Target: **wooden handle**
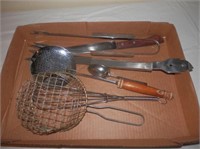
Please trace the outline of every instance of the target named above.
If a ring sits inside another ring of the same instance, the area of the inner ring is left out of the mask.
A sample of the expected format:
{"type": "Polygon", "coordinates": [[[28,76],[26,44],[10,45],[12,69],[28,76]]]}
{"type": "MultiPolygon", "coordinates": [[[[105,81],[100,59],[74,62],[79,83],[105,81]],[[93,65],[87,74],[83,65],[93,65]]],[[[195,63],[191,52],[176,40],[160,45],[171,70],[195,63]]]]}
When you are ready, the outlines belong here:
{"type": "Polygon", "coordinates": [[[154,35],[145,39],[137,39],[125,41],[120,42],[116,42],[116,45],[118,49],[129,48],[140,47],[154,45],[158,44],[156,42],[160,43],[159,44],[164,42],[163,38],[161,36],[157,35],[154,35]]]}
{"type": "Polygon", "coordinates": [[[124,89],[135,92],[148,95],[154,96],[167,99],[168,101],[168,99],[172,99],[173,97],[172,93],[167,91],[162,90],[146,85],[138,82],[127,80],[123,78],[121,78],[120,80],[119,78],[118,85],[117,83],[118,87],[119,88],[124,89]]]}

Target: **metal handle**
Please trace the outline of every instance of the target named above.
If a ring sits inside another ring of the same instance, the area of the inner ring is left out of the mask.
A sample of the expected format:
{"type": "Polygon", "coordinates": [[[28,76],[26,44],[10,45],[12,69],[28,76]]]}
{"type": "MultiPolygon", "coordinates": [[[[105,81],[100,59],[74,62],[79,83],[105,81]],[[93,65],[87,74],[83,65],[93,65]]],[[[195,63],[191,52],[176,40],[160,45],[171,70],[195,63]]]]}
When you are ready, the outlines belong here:
{"type": "Polygon", "coordinates": [[[89,57],[83,56],[76,56],[78,55],[74,56],[76,64],[85,64],[89,65],[94,64],[99,64],[104,65],[111,68],[127,69],[132,70],[146,71],[161,70],[167,73],[180,73],[186,71],[192,71],[193,67],[188,61],[179,59],[177,58],[171,58],[163,61],[147,62],[136,62],[119,60],[103,59],[97,59],[89,57]]]}
{"type": "Polygon", "coordinates": [[[128,69],[133,70],[148,71],[152,71],[153,69],[153,63],[151,62],[139,62],[125,61],[119,60],[103,59],[98,59],[87,57],[79,56],[75,56],[75,59],[76,63],[85,64],[99,64],[104,65],[111,68],[128,69]]]}
{"type": "Polygon", "coordinates": [[[142,126],[144,124],[145,120],[144,116],[142,114],[135,112],[123,109],[117,107],[107,106],[93,106],[89,105],[88,107],[90,108],[97,109],[109,109],[118,111],[130,114],[135,115],[139,117],[140,117],[141,121],[140,123],[134,123],[126,121],[119,120],[117,119],[109,118],[97,112],[87,110],[88,113],[94,114],[101,117],[102,118],[109,121],[123,124],[135,126],[142,126]]]}
{"type": "Polygon", "coordinates": [[[70,37],[85,38],[92,38],[107,39],[116,39],[127,40],[134,39],[134,36],[130,34],[110,34],[98,33],[94,33],[91,35],[83,35],[63,33],[54,33],[45,31],[35,30],[37,31],[32,31],[31,34],[38,35],[54,36],[70,37]]]}
{"type": "Polygon", "coordinates": [[[121,52],[107,51],[91,51],[91,53],[90,51],[91,55],[96,56],[104,56],[119,57],[134,57],[134,53],[128,52],[121,52]]]}

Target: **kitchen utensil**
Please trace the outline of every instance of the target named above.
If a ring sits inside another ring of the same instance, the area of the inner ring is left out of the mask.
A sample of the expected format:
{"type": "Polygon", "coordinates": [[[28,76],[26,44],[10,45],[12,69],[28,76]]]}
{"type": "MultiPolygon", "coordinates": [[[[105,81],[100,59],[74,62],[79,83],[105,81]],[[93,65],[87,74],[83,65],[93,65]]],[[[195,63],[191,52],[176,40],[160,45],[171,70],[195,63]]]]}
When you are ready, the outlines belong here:
{"type": "Polygon", "coordinates": [[[156,101],[162,104],[166,104],[168,102],[165,99],[151,96],[124,96],[112,95],[105,93],[101,93],[89,91],[87,91],[89,105],[97,104],[102,103],[104,103],[116,101],[123,101],[121,100],[126,101],[156,101]]]}
{"type": "MultiPolygon", "coordinates": [[[[133,53],[135,52],[123,52],[109,51],[96,51],[92,52],[91,50],[90,54],[93,56],[97,56],[112,57],[123,57],[130,58],[135,56],[136,55],[143,55],[144,53],[139,52],[141,53],[137,54],[133,53]]],[[[151,55],[156,52],[152,52],[154,53],[145,53],[145,55],[151,55]]]]}
{"type": "Polygon", "coordinates": [[[124,78],[120,78],[116,80],[104,79],[106,78],[97,77],[85,74],[78,73],[72,69],[74,65],[71,66],[70,64],[74,64],[73,61],[69,60],[73,60],[73,56],[66,50],[62,48],[59,51],[59,47],[48,47],[41,50],[33,56],[34,58],[32,61],[31,68],[31,72],[32,74],[36,74],[42,72],[51,72],[62,71],[66,71],[68,70],[77,75],[87,77],[104,81],[111,83],[116,84],[118,88],[119,88],[135,92],[153,96],[160,97],[166,99],[172,99],[173,97],[171,92],[169,92],[151,87],[143,83],[124,78]],[[66,61],[64,58],[66,55],[66,61]],[[66,62],[68,64],[65,66],[66,62]],[[55,65],[55,70],[54,68],[55,65]]]}
{"type": "Polygon", "coordinates": [[[148,86],[147,83],[134,80],[132,80],[125,78],[117,76],[114,76],[110,74],[110,69],[107,67],[103,65],[95,64],[91,65],[89,65],[88,70],[93,76],[102,77],[102,78],[111,77],[119,79],[119,81],[114,84],[117,84],[119,88],[122,88],[128,90],[133,91],[144,94],[151,95],[158,97],[160,97],[166,99],[172,99],[173,97],[172,93],[164,91],[162,91],[158,89],[148,86]],[[161,92],[164,92],[163,95],[158,94],[161,92]]]}
{"type": "MultiPolygon", "coordinates": [[[[91,74],[94,76],[104,78],[110,77],[119,79],[121,78],[126,79],[128,79],[123,77],[117,76],[115,76],[110,73],[110,68],[103,65],[97,64],[91,64],[90,66],[89,64],[88,70],[90,73],[91,74]]],[[[147,85],[147,83],[135,80],[131,80],[133,81],[141,83],[145,85],[147,85]]]]}
{"type": "MultiPolygon", "coordinates": [[[[90,102],[88,99],[89,93],[87,94],[86,90],[82,82],[76,77],[70,73],[63,72],[61,73],[57,72],[53,73],[47,72],[49,73],[39,73],[36,75],[34,75],[34,79],[27,81],[20,89],[17,96],[17,110],[18,118],[21,120],[22,126],[26,128],[34,133],[42,135],[45,134],[49,134],[61,131],[66,131],[71,129],[78,125],[85,115],[87,113],[95,114],[101,117],[106,120],[123,124],[131,125],[136,126],[141,126],[144,122],[144,116],[139,113],[111,106],[95,106],[94,101],[90,102]],[[138,123],[133,123],[130,118],[129,122],[121,120],[107,117],[91,109],[109,109],[115,111],[119,111],[133,116],[133,120],[137,119],[138,123]]],[[[113,96],[107,95],[106,103],[110,98],[114,98],[118,100],[117,98],[113,96]]],[[[101,101],[99,102],[105,102],[105,99],[100,97],[101,101]]],[[[97,94],[94,96],[98,96],[102,94],[97,94]]]]}
{"type": "Polygon", "coordinates": [[[92,38],[107,39],[111,39],[115,40],[113,39],[127,40],[134,39],[134,36],[130,34],[120,34],[104,33],[95,33],[92,35],[78,35],[74,34],[60,33],[53,33],[45,31],[35,31],[31,32],[31,34],[36,35],[40,35],[55,36],[71,37],[86,38],[92,38]]]}
{"type": "MultiPolygon", "coordinates": [[[[124,41],[116,42],[114,41],[102,42],[90,44],[81,45],[69,47],[66,47],[67,50],[73,53],[79,54],[84,53],[89,53],[93,52],[94,55],[96,51],[96,55],[98,55],[97,51],[98,52],[107,50],[120,49],[118,50],[123,49],[139,47],[154,45],[156,45],[157,46],[156,51],[152,52],[149,52],[145,54],[147,55],[157,54],[159,52],[160,48],[160,44],[164,42],[163,38],[157,35],[154,35],[145,39],[137,39],[124,41]]],[[[50,45],[43,43],[37,43],[37,42],[32,45],[39,48],[42,48],[46,46],[52,46],[54,45],[50,45]]],[[[144,54],[146,53],[142,53],[144,54]]]]}
{"type": "Polygon", "coordinates": [[[105,78],[109,76],[113,77],[112,76],[110,73],[110,69],[107,67],[103,65],[97,64],[91,64],[90,66],[89,64],[88,70],[93,76],[97,76],[100,77],[105,78]]]}
{"type": "Polygon", "coordinates": [[[147,95],[149,95],[157,97],[164,98],[165,100],[169,100],[173,99],[173,95],[172,92],[167,91],[159,89],[149,86],[145,83],[128,79],[127,78],[119,77],[118,76],[117,80],[113,80],[96,76],[93,76],[85,74],[79,73],[77,73],[75,74],[81,76],[91,78],[102,81],[110,83],[117,85],[118,88],[123,89],[130,91],[147,95]]]}
{"type": "Polygon", "coordinates": [[[42,48],[36,52],[35,52],[31,58],[32,63],[31,64],[31,73],[34,74],[38,73],[39,72],[53,72],[67,70],[76,70],[76,66],[75,62],[74,57],[69,51],[62,47],[54,46],[48,46],[42,48]]]}
{"type": "MultiPolygon", "coordinates": [[[[140,52],[133,51],[129,52],[120,51],[116,52],[117,51],[111,51],[112,49],[105,50],[101,51],[103,50],[92,51],[89,53],[93,56],[101,56],[116,57],[134,57],[136,55],[154,55],[158,53],[159,53],[160,49],[160,45],[161,41],[160,43],[156,40],[152,40],[153,41],[154,41],[155,46],[152,47],[153,50],[153,48],[156,50],[150,51],[149,49],[146,49],[145,52],[142,52],[139,50],[140,52]],[[147,50],[149,51],[147,52],[146,52],[147,50]]],[[[142,47],[146,45],[138,45],[138,47],[142,47]]],[[[122,41],[121,43],[123,44],[122,41]]],[[[151,38],[150,40],[151,42],[151,38]]],[[[147,44],[146,46],[148,46],[147,44]]],[[[135,47],[137,47],[136,45],[135,47]]]]}
{"type": "Polygon", "coordinates": [[[84,64],[88,65],[93,64],[100,64],[112,68],[124,69],[142,71],[147,71],[160,70],[165,72],[166,73],[180,73],[186,71],[192,71],[193,67],[188,61],[179,59],[177,58],[171,58],[163,61],[145,62],[140,62],[124,61],[105,59],[97,59],[89,57],[83,56],[72,55],[68,50],[62,47],[54,46],[47,46],[42,48],[41,48],[32,56],[31,61],[32,61],[31,68],[31,73],[34,74],[40,72],[47,72],[45,71],[53,72],[57,71],[74,70],[76,69],[76,64],[84,64]]]}
{"type": "Polygon", "coordinates": [[[169,74],[180,73],[186,71],[192,71],[193,69],[193,67],[188,61],[179,59],[177,58],[170,58],[163,61],[144,62],[137,62],[117,60],[103,59],[96,59],[91,57],[79,56],[75,56],[75,62],[78,64],[84,64],[88,65],[93,64],[99,64],[104,65],[111,68],[122,69],[134,70],[141,71],[154,71],[154,70],[158,71],[162,71],[169,74]]]}

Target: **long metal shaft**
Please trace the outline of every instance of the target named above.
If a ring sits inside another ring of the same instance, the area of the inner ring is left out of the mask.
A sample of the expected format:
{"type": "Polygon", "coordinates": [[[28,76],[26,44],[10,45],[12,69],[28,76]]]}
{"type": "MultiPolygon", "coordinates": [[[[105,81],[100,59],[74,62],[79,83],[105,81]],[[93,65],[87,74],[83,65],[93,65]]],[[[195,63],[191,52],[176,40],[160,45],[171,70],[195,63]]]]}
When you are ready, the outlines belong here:
{"type": "Polygon", "coordinates": [[[32,34],[37,34],[35,35],[40,34],[50,36],[56,36],[71,37],[87,38],[92,38],[107,39],[114,39],[125,40],[129,40],[134,39],[134,36],[129,34],[109,34],[97,33],[93,35],[79,35],[75,34],[59,33],[54,33],[43,31],[33,31],[32,34]]]}

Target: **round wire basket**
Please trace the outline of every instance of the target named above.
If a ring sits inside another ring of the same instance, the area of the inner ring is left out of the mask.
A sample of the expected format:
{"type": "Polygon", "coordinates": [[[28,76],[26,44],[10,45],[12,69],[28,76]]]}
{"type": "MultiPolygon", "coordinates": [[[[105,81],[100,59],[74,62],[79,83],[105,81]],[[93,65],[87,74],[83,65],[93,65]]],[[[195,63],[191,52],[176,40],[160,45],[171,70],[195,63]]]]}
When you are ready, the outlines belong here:
{"type": "Polygon", "coordinates": [[[87,104],[87,96],[85,88],[81,81],[73,75],[69,73],[37,73],[39,74],[33,75],[33,79],[26,82],[20,89],[17,96],[17,114],[19,119],[21,120],[22,126],[26,128],[34,133],[39,134],[49,134],[61,131],[65,131],[69,130],[78,125],[83,118],[86,112],[87,104]]]}

